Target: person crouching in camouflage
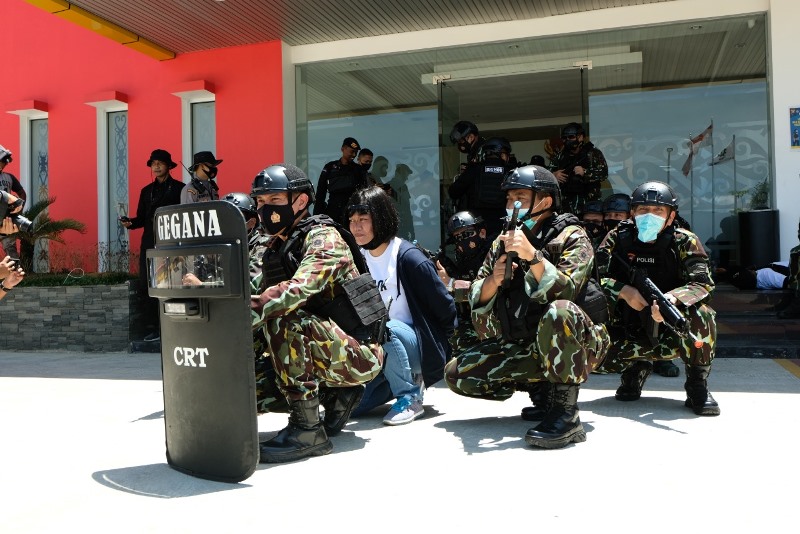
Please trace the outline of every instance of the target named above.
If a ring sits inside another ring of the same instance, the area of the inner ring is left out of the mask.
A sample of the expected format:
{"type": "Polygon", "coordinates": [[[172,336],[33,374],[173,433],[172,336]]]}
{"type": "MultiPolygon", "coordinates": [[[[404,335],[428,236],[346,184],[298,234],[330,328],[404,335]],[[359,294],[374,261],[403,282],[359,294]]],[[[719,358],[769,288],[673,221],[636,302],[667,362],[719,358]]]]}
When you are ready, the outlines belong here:
{"type": "MultiPolygon", "coordinates": [[[[243,192],[232,192],[221,198],[239,208],[245,220],[248,236],[249,266],[249,277],[251,289],[251,294],[259,294],[262,277],[263,257],[271,237],[264,232],[260,224],[254,198],[243,192]]],[[[278,388],[274,369],[267,349],[266,342],[259,329],[254,333],[254,359],[256,394],[256,407],[258,413],[278,412],[283,413],[289,413],[288,404],[285,397],[278,388]]]]}
{"type": "Polygon", "coordinates": [[[707,381],[714,356],[716,341],[715,311],[707,305],[715,285],[710,275],[708,257],[696,234],[673,225],[679,200],[670,186],[654,180],[638,186],[632,194],[631,203],[633,219],[620,222],[606,237],[597,252],[598,269],[612,312],[610,328],[613,344],[607,358],[628,363],[615,396],[619,401],[634,401],[640,398],[643,386],[653,368],[653,361],[680,357],[686,364],[686,405],[699,415],[719,416],[720,408],[708,389],[707,381]]]}
{"type": "Polygon", "coordinates": [[[264,255],[261,285],[253,295],[251,306],[254,312],[253,327],[263,338],[278,380],[278,387],[288,401],[290,413],[288,426],[260,447],[260,462],[273,463],[293,461],[307,457],[327,454],[333,449],[325,428],[333,434],[341,430],[363,393],[363,384],[373,379],[381,370],[383,351],[377,339],[357,339],[343,329],[333,320],[322,315],[319,309],[343,293],[342,284],[359,276],[352,250],[330,217],[322,215],[311,217],[307,209],[315,200],[314,187],[300,168],[289,164],[278,164],[265,168],[254,180],[253,195],[266,195],[265,202],[257,211],[265,232],[273,237],[264,255]],[[325,422],[320,421],[320,398],[324,391],[325,422]]]}
{"type": "Polygon", "coordinates": [[[436,260],[437,273],[455,300],[458,316],[458,326],[450,341],[454,352],[473,346],[480,341],[472,325],[469,298],[469,286],[476,277],[492,243],[487,237],[487,230],[481,217],[475,216],[470,211],[461,211],[451,216],[446,225],[447,243],[455,243],[455,262],[445,256],[436,260]]]}
{"type": "Polygon", "coordinates": [[[593,251],[591,243],[576,216],[569,214],[557,215],[560,205],[559,185],[552,173],[542,167],[531,165],[510,171],[501,186],[506,193],[510,227],[495,240],[470,290],[473,324],[482,342],[461,352],[445,367],[445,380],[450,389],[461,395],[493,400],[507,400],[518,389],[535,382],[547,384],[541,423],[527,431],[525,439],[532,446],[551,449],[586,440],[586,435],[580,420],[577,402],[579,387],[603,358],[610,344],[610,339],[603,324],[596,324],[578,304],[593,270],[593,251]]]}

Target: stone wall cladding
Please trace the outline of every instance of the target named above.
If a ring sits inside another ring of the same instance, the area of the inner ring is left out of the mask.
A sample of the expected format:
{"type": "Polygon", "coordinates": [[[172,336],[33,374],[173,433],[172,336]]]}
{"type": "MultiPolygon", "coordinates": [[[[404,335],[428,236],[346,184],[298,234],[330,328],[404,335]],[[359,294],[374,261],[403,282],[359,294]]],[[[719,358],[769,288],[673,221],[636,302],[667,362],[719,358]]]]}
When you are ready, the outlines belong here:
{"type": "Polygon", "coordinates": [[[128,283],[119,285],[55,287],[21,287],[13,289],[0,303],[3,319],[0,323],[0,335],[4,341],[2,349],[37,351],[51,350],[89,352],[103,352],[127,350],[129,342],[129,292],[128,283]]]}

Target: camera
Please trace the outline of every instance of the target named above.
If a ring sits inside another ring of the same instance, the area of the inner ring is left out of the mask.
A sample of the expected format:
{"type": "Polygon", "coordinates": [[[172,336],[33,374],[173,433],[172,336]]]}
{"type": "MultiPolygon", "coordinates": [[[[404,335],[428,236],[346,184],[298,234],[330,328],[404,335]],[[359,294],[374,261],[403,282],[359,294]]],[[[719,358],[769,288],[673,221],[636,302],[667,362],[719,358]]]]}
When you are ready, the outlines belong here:
{"type": "Polygon", "coordinates": [[[18,270],[21,266],[20,259],[11,257],[10,259],[12,263],[10,267],[11,270],[14,271],[18,270]]]}
{"type": "Polygon", "coordinates": [[[8,193],[0,190],[0,221],[6,217],[9,217],[14,225],[18,227],[20,232],[27,233],[33,233],[33,222],[18,213],[12,215],[10,211],[24,203],[22,199],[10,203],[8,193]]]}

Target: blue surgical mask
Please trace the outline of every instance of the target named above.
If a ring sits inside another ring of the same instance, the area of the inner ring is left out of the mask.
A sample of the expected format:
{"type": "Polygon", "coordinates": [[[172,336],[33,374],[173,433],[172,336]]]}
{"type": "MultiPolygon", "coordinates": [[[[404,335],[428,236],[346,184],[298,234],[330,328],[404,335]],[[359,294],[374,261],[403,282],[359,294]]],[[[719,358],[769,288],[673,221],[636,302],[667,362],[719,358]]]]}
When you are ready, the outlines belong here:
{"type": "MultiPolygon", "coordinates": [[[[518,219],[520,219],[524,218],[527,214],[529,210],[528,208],[520,208],[518,214],[518,219]]],[[[513,216],[513,208],[506,208],[507,215],[509,219],[513,216]]]]}
{"type": "Polygon", "coordinates": [[[645,243],[655,241],[659,232],[665,226],[666,219],[651,213],[635,216],[635,222],[638,232],[638,240],[645,243]]]}

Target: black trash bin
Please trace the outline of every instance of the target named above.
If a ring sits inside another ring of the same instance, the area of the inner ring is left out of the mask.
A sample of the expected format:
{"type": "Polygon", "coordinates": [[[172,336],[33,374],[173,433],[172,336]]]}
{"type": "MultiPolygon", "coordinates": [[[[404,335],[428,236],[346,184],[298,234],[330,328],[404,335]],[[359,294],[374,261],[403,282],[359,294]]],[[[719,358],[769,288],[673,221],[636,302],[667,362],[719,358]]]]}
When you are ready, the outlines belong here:
{"type": "Polygon", "coordinates": [[[780,260],[779,211],[770,209],[761,210],[743,211],[739,213],[739,238],[741,265],[745,267],[752,266],[759,268],[765,267],[771,263],[780,260]]]}

